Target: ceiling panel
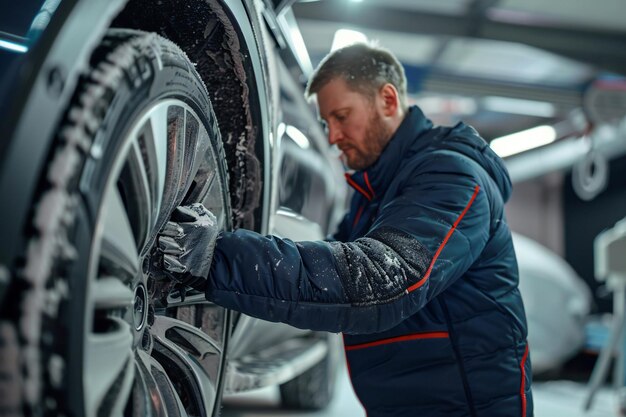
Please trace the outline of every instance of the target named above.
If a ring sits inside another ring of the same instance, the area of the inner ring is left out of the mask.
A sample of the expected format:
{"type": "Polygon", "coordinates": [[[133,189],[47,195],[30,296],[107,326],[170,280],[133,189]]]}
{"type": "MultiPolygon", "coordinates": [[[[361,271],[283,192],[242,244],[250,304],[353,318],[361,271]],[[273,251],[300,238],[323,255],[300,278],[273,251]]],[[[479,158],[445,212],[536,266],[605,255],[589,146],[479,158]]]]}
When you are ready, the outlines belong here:
{"type": "Polygon", "coordinates": [[[364,28],[359,26],[332,22],[324,22],[302,19],[298,21],[303,38],[315,65],[318,56],[327,54],[330,50],[334,36],[337,30],[342,29],[356,30],[366,35],[368,40],[375,41],[394,52],[400,60],[407,64],[418,66],[430,65],[440,46],[440,41],[432,36],[375,30],[364,28]]]}
{"type": "Polygon", "coordinates": [[[626,15],[626,0],[585,0],[579,8],[579,0],[474,0],[470,2],[458,1],[441,1],[442,4],[456,4],[454,9],[466,11],[454,14],[445,13],[428,6],[429,2],[410,0],[401,3],[397,1],[391,7],[388,1],[378,0],[364,0],[357,2],[344,0],[299,3],[294,6],[296,17],[320,21],[330,21],[381,30],[452,38],[470,38],[513,42],[535,47],[564,57],[591,64],[596,68],[626,75],[626,62],[624,50],[626,43],[626,24],[621,23],[626,15]]]}
{"type": "Polygon", "coordinates": [[[450,41],[440,56],[435,65],[446,72],[491,79],[495,79],[521,83],[576,87],[590,78],[594,74],[590,67],[526,45],[496,41],[464,39],[455,39],[450,41]]]}
{"type": "MultiPolygon", "coordinates": [[[[447,14],[452,15],[458,15],[464,13],[472,0],[398,0],[362,0],[357,3],[368,2],[366,3],[373,5],[377,5],[395,9],[418,11],[423,11],[447,14]]],[[[342,2],[347,0],[338,0],[342,2]]]]}
{"type": "MultiPolygon", "coordinates": [[[[302,30],[303,37],[315,63],[329,51],[335,31],[342,28],[360,31],[394,52],[406,67],[411,101],[420,105],[435,122],[449,125],[461,119],[473,124],[488,139],[505,135],[544,124],[557,125],[572,124],[576,115],[584,115],[581,110],[588,85],[597,77],[606,76],[605,70],[626,74],[626,9],[626,0],[484,0],[323,0],[296,4],[293,10],[302,30]]],[[[572,132],[577,135],[585,125],[585,117],[581,116],[572,132]]]]}
{"type": "Polygon", "coordinates": [[[626,0],[620,0],[509,0],[502,0],[497,4],[498,8],[507,9],[542,16],[545,20],[549,19],[556,23],[559,22],[566,25],[583,28],[590,28],[604,30],[626,31],[626,0]]]}

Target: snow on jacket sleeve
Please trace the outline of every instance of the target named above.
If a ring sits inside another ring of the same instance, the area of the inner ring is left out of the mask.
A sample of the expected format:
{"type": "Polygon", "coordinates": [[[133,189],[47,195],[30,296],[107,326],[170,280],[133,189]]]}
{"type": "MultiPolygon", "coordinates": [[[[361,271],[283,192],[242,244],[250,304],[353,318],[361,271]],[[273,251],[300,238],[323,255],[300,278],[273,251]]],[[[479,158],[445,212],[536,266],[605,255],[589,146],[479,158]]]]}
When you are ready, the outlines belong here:
{"type": "Polygon", "coordinates": [[[389,329],[412,315],[461,276],[478,257],[489,237],[489,203],[475,172],[476,167],[462,156],[453,152],[439,152],[433,154],[407,175],[400,192],[381,209],[370,231],[364,237],[351,242],[295,242],[242,230],[223,234],[217,244],[206,292],[207,299],[229,308],[266,320],[284,322],[300,328],[350,333],[372,333],[389,329]]]}

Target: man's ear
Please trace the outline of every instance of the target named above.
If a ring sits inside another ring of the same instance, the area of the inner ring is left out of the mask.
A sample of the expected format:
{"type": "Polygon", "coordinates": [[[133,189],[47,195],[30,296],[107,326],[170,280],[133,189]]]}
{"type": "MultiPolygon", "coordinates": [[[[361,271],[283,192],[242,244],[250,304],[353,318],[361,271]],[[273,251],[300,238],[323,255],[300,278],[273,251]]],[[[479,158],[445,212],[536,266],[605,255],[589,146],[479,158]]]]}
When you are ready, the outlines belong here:
{"type": "Polygon", "coordinates": [[[380,88],[379,92],[379,96],[381,100],[383,114],[388,117],[395,115],[399,108],[399,95],[397,89],[390,83],[386,83],[380,88]]]}

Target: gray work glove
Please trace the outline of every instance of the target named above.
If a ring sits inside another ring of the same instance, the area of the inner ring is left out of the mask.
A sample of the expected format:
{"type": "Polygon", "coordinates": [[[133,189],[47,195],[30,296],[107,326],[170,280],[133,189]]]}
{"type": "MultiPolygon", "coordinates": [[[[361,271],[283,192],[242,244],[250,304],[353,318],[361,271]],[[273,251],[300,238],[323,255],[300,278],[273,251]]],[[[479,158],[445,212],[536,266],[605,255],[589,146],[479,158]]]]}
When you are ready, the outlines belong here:
{"type": "Polygon", "coordinates": [[[216,241],[219,233],[219,228],[216,217],[200,203],[196,203],[189,206],[180,206],[175,209],[170,219],[158,237],[158,250],[161,257],[161,266],[164,272],[180,286],[182,297],[184,297],[184,287],[191,287],[197,290],[204,292],[207,278],[210,268],[216,241]]]}

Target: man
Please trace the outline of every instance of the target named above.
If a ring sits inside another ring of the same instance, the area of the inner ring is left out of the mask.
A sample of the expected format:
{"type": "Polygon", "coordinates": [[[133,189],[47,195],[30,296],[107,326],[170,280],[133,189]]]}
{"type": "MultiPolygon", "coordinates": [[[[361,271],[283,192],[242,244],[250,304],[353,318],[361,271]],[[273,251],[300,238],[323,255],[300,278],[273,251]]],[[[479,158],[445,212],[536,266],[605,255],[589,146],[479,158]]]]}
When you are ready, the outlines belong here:
{"type": "Polygon", "coordinates": [[[518,285],[517,264],[503,208],[512,187],[503,163],[474,129],[462,123],[452,127],[434,127],[418,108],[406,105],[406,81],[401,64],[386,50],[361,43],[334,52],[320,64],[308,86],[308,95],[316,95],[320,114],[326,124],[330,143],[337,145],[347,166],[356,171],[346,178],[355,191],[349,211],[332,242],[296,242],[243,230],[218,234],[203,206],[180,209],[163,237],[165,267],[183,283],[204,290],[208,300],[262,319],[284,322],[297,327],[343,333],[353,386],[369,417],[397,416],[531,416],[533,411],[526,320],[518,285]]]}

